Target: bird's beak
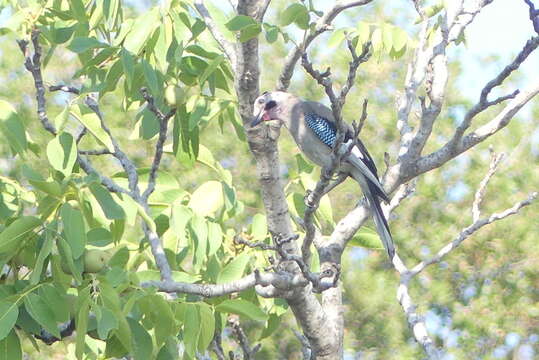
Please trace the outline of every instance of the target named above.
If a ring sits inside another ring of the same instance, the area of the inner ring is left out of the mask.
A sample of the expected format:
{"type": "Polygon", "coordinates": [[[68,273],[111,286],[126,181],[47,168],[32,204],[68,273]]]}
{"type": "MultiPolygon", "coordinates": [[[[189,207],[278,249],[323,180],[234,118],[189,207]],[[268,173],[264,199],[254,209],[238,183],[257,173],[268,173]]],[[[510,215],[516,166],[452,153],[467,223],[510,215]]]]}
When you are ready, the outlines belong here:
{"type": "Polygon", "coordinates": [[[251,127],[255,127],[256,126],[262,122],[264,118],[265,109],[263,108],[261,108],[261,109],[257,115],[255,117],[251,123],[251,127]]]}

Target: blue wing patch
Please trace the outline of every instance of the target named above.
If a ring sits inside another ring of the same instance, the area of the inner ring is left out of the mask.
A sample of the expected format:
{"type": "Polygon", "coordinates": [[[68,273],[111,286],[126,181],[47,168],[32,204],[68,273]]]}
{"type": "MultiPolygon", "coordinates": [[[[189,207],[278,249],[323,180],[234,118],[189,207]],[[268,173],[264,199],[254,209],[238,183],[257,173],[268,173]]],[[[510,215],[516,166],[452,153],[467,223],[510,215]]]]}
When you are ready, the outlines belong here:
{"type": "Polygon", "coordinates": [[[323,143],[332,148],[336,140],[337,131],[335,125],[326,119],[313,113],[309,113],[304,115],[306,122],[308,126],[318,137],[323,143]]]}

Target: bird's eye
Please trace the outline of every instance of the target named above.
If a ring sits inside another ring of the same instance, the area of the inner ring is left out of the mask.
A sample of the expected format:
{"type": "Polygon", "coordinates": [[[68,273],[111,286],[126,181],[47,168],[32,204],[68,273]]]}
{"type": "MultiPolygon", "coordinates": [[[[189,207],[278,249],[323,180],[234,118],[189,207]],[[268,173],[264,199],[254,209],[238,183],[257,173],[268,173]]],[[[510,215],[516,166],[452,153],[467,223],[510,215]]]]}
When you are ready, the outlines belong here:
{"type": "Polygon", "coordinates": [[[265,102],[264,98],[260,98],[258,101],[259,104],[263,104],[265,102]]]}

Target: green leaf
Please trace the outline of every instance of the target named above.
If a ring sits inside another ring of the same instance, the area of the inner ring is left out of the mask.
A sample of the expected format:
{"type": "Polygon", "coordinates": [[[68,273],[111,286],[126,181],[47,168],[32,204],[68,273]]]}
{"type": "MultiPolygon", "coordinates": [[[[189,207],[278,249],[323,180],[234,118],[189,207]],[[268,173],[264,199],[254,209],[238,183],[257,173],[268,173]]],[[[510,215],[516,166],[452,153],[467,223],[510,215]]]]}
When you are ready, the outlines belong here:
{"type": "Polygon", "coordinates": [[[247,317],[253,320],[260,321],[264,321],[268,320],[268,315],[263,312],[258,306],[248,301],[241,299],[232,299],[224,301],[215,307],[216,311],[224,313],[232,313],[242,315],[247,317]]]}
{"type": "Polygon", "coordinates": [[[122,48],[120,52],[120,56],[123,69],[128,88],[131,88],[132,83],[133,83],[135,67],[135,59],[133,55],[128,51],[124,48],[122,48]]]}
{"type": "Polygon", "coordinates": [[[71,134],[62,132],[48,143],[46,151],[49,162],[55,170],[62,172],[66,177],[71,175],[77,156],[77,149],[75,141],[71,134]]]}
{"type": "Polygon", "coordinates": [[[247,253],[243,253],[236,257],[221,270],[218,276],[217,281],[218,284],[226,283],[232,281],[237,280],[241,278],[250,259],[250,257],[247,253]]]}
{"type": "Polygon", "coordinates": [[[22,351],[20,341],[15,330],[12,330],[7,337],[0,341],[0,360],[22,360],[22,351]]]}
{"type": "Polygon", "coordinates": [[[224,206],[223,190],[221,182],[212,180],[204,183],[196,189],[194,193],[191,196],[188,206],[197,214],[201,216],[208,216],[214,214],[224,206]]]}
{"type": "Polygon", "coordinates": [[[199,84],[203,86],[204,83],[208,78],[217,68],[224,60],[224,56],[223,55],[219,55],[212,60],[199,78],[199,84]]]}
{"type": "Polygon", "coordinates": [[[200,329],[198,345],[198,350],[203,353],[208,347],[212,340],[214,336],[215,330],[215,318],[211,306],[202,302],[198,304],[200,320],[200,329]]]}
{"type": "Polygon", "coordinates": [[[45,239],[37,257],[32,273],[30,276],[30,284],[33,285],[37,284],[40,280],[43,270],[44,264],[46,259],[51,253],[54,241],[53,235],[48,230],[45,234],[45,239]]]}
{"type": "Polygon", "coordinates": [[[393,26],[386,23],[383,27],[382,36],[384,48],[388,54],[391,50],[393,46],[393,26]]]}
{"type": "Polygon", "coordinates": [[[231,31],[238,31],[250,25],[257,24],[256,20],[249,16],[243,15],[237,15],[225,24],[226,27],[231,31]]]}
{"type": "Polygon", "coordinates": [[[147,107],[139,114],[142,116],[141,125],[139,130],[139,134],[143,139],[148,140],[154,137],[159,131],[159,122],[157,118],[153,112],[151,112],[147,107]]]}
{"type": "Polygon", "coordinates": [[[84,4],[81,0],[68,0],[69,6],[71,11],[73,15],[78,21],[82,23],[86,22],[87,18],[86,12],[84,4]]]}
{"type": "Polygon", "coordinates": [[[356,246],[373,249],[383,249],[382,243],[376,231],[365,226],[360,229],[348,243],[348,245],[352,246],[356,246]]]}
{"type": "Polygon", "coordinates": [[[402,29],[398,27],[394,27],[393,30],[393,47],[394,51],[398,53],[399,52],[406,46],[408,39],[407,33],[402,29]]]}
{"type": "Polygon", "coordinates": [[[141,60],[144,76],[148,85],[153,96],[157,96],[160,92],[159,91],[159,85],[157,76],[156,72],[153,67],[149,64],[149,62],[144,59],[141,60]]]}
{"type": "Polygon", "coordinates": [[[104,130],[101,125],[101,122],[98,115],[85,106],[80,105],[71,107],[70,113],[87,128],[94,137],[103,145],[110,151],[113,152],[114,148],[112,141],[110,137],[104,130]]]}
{"type": "Polygon", "coordinates": [[[252,225],[251,225],[253,240],[256,241],[261,241],[265,239],[267,234],[267,223],[266,218],[264,215],[260,214],[256,214],[253,216],[252,225]]]}
{"type": "Polygon", "coordinates": [[[40,287],[38,291],[39,295],[43,301],[52,311],[56,322],[65,322],[69,320],[70,314],[70,310],[68,300],[64,293],[59,290],[58,288],[51,284],[47,284],[40,287]]]}
{"type": "Polygon", "coordinates": [[[200,332],[200,317],[198,307],[196,304],[182,304],[186,308],[185,312],[184,329],[184,337],[185,349],[188,355],[194,358],[197,349],[199,336],[200,332]]]}
{"type": "Polygon", "coordinates": [[[39,190],[51,195],[52,196],[57,199],[62,197],[63,190],[61,186],[58,182],[54,181],[45,181],[41,175],[33,170],[25,164],[22,164],[22,172],[23,176],[29,180],[30,184],[39,190]]]}
{"type": "Polygon", "coordinates": [[[287,9],[286,8],[280,17],[280,21],[282,26],[287,26],[294,22],[302,29],[308,29],[309,25],[309,15],[308,10],[303,4],[295,3],[290,5],[287,9]]]}
{"type": "Polygon", "coordinates": [[[98,48],[107,47],[108,45],[99,41],[93,37],[75,37],[67,48],[72,51],[76,53],[80,53],[94,48],[98,48]]]}
{"type": "Polygon", "coordinates": [[[23,239],[33,231],[34,229],[42,224],[41,220],[39,218],[31,216],[22,216],[14,221],[6,228],[0,233],[0,253],[10,253],[14,252],[17,248],[23,246],[23,239]]]}
{"type": "Polygon", "coordinates": [[[78,310],[75,322],[76,328],[76,339],[75,345],[76,349],[75,351],[77,359],[82,360],[85,347],[85,338],[88,327],[90,298],[90,293],[89,288],[85,288],[80,294],[79,292],[78,310]]]}
{"type": "Polygon", "coordinates": [[[208,256],[211,256],[216,253],[222,244],[223,236],[221,226],[217,223],[208,221],[208,241],[209,245],[208,250],[208,256]]]}
{"type": "Polygon", "coordinates": [[[69,245],[66,240],[61,237],[57,237],[57,246],[62,260],[66,263],[67,267],[75,279],[78,283],[82,283],[82,269],[83,271],[82,259],[75,264],[72,253],[71,254],[71,249],[69,245]]]}
{"type": "Polygon", "coordinates": [[[138,54],[146,43],[151,37],[155,29],[161,22],[160,20],[159,7],[155,7],[150,11],[144,13],[136,19],[130,31],[125,38],[123,46],[128,51],[134,54],[138,54]]]}
{"type": "Polygon", "coordinates": [[[259,341],[269,336],[275,332],[275,331],[279,326],[281,322],[281,318],[275,314],[270,314],[265,328],[260,336],[259,341]]]}
{"type": "Polygon", "coordinates": [[[67,241],[71,248],[72,254],[74,259],[78,259],[84,252],[87,240],[85,226],[82,214],[79,209],[75,209],[68,203],[64,203],[60,209],[60,213],[62,220],[67,241]]]}
{"type": "Polygon", "coordinates": [[[193,263],[195,271],[198,271],[200,269],[206,258],[207,249],[208,245],[208,229],[206,224],[206,220],[202,217],[196,214],[190,219],[189,226],[190,236],[194,243],[195,254],[193,263]]]}
{"type": "Polygon", "coordinates": [[[438,2],[438,3],[428,7],[424,10],[425,16],[428,18],[430,18],[434,16],[444,9],[444,6],[442,1],[438,2]]]}
{"type": "Polygon", "coordinates": [[[261,33],[262,29],[261,25],[259,24],[254,24],[243,28],[240,32],[239,42],[245,42],[251,39],[255,38],[261,33]]]}
{"type": "Polygon", "coordinates": [[[33,319],[37,321],[43,328],[56,337],[59,338],[61,337],[60,333],[58,329],[52,309],[45,303],[41,297],[33,293],[28,293],[24,299],[25,308],[33,319]]]}
{"type": "Polygon", "coordinates": [[[274,43],[278,38],[279,31],[278,27],[273,26],[266,30],[265,36],[268,43],[274,43]]]}
{"type": "Polygon", "coordinates": [[[193,215],[192,210],[187,207],[176,202],[172,207],[172,217],[171,228],[176,236],[178,237],[178,243],[173,246],[167,247],[174,252],[177,252],[179,248],[187,246],[187,241],[185,229],[187,224],[193,215]]]}
{"type": "Polygon", "coordinates": [[[28,146],[25,129],[23,123],[15,110],[10,103],[0,99],[0,130],[4,135],[11,148],[14,153],[22,155],[26,150],[28,146]]]}
{"type": "Polygon", "coordinates": [[[373,49],[375,54],[379,56],[383,46],[382,36],[382,32],[380,28],[376,28],[373,33],[372,36],[372,43],[373,49]]]}
{"type": "Polygon", "coordinates": [[[64,107],[62,111],[55,117],[53,122],[55,126],[59,132],[63,131],[64,128],[69,118],[69,110],[70,106],[69,105],[64,107]]]}
{"type": "Polygon", "coordinates": [[[106,340],[111,330],[118,329],[119,324],[117,319],[112,311],[105,307],[101,308],[101,317],[97,319],[97,330],[99,338],[103,340],[106,340]]]}
{"type": "Polygon", "coordinates": [[[112,236],[109,230],[100,227],[98,228],[94,228],[88,231],[86,235],[87,239],[87,244],[99,247],[103,247],[109,245],[112,241],[112,236]]]}
{"type": "Polygon", "coordinates": [[[0,303],[0,340],[3,340],[9,334],[11,330],[14,326],[17,320],[19,312],[17,304],[10,302],[5,301],[1,300],[0,303]]]}
{"type": "Polygon", "coordinates": [[[127,321],[131,330],[132,336],[133,360],[146,360],[152,358],[153,345],[151,336],[148,333],[136,320],[127,317],[127,321]]]}
{"type": "Polygon", "coordinates": [[[370,25],[367,23],[363,22],[359,22],[356,29],[357,29],[357,33],[359,38],[358,45],[359,46],[361,46],[368,41],[369,41],[370,37],[370,25]]]}
{"type": "Polygon", "coordinates": [[[345,28],[343,28],[333,31],[330,37],[327,42],[327,47],[332,48],[338,47],[345,38],[345,34],[346,30],[345,28]]]}
{"type": "Polygon", "coordinates": [[[125,213],[122,207],[116,203],[114,199],[110,193],[101,185],[96,183],[89,184],[89,188],[101,207],[107,219],[113,220],[117,219],[121,219],[125,218],[125,213]]]}
{"type": "Polygon", "coordinates": [[[176,332],[177,328],[171,306],[162,296],[158,295],[154,295],[150,297],[151,303],[153,309],[154,325],[154,329],[156,344],[159,349],[168,337],[176,332]]]}

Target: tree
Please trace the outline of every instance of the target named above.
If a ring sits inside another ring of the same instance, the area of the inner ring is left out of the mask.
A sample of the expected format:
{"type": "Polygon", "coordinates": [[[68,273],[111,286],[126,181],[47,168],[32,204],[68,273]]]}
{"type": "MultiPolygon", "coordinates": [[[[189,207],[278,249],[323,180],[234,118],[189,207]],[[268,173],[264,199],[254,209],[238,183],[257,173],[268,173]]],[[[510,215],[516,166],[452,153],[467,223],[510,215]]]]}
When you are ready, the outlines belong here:
{"type": "MultiPolygon", "coordinates": [[[[528,185],[507,208],[496,206],[490,215],[482,215],[487,187],[504,157],[491,151],[490,169],[478,163],[470,180],[477,180],[478,172],[487,172],[475,185],[471,222],[460,230],[452,212],[426,215],[409,199],[418,181],[492,138],[514,121],[515,115],[539,93],[539,84],[527,80],[524,88],[496,97],[491,93],[509,78],[539,45],[539,10],[526,0],[534,33],[516,57],[482,88],[478,103],[469,104],[457,125],[443,123],[452,105],[458,102],[450,82],[452,71],[446,51],[465,42],[465,30],[490,0],[429,5],[413,1],[418,23],[400,27],[387,22],[351,21],[353,26],[334,28],[337,17],[373,10],[373,0],[338,1],[322,13],[311,1],[286,4],[247,0],[233,2],[233,14],[217,3],[169,1],[140,12],[119,0],[56,0],[45,2],[2,2],[11,16],[1,31],[12,45],[16,39],[26,71],[19,79],[30,77],[37,115],[12,94],[0,102],[0,127],[7,143],[2,151],[16,159],[6,175],[0,178],[2,222],[0,237],[0,258],[3,268],[0,296],[0,343],[9,359],[22,358],[21,337],[35,345],[75,341],[68,353],[77,358],[208,358],[224,359],[229,348],[249,360],[266,351],[252,340],[267,338],[286,325],[290,312],[297,323],[296,338],[286,340],[300,345],[304,358],[341,359],[345,349],[345,331],[355,329],[347,323],[366,300],[350,287],[352,277],[362,277],[346,264],[345,250],[353,246],[380,248],[375,232],[364,226],[370,210],[361,202],[350,211],[321,195],[342,156],[336,150],[334,165],[319,173],[298,154],[284,187],[277,144],[280,134],[278,123],[251,128],[252,105],[260,92],[259,43],[267,43],[270,51],[290,50],[278,68],[276,89],[287,90],[300,64],[307,75],[297,82],[317,96],[324,91],[339,125],[355,84],[358,70],[374,61],[396,68],[395,61],[408,64],[401,90],[396,100],[369,98],[360,111],[353,109],[356,133],[375,132],[368,115],[374,107],[389,114],[389,128],[399,132],[389,141],[396,149],[385,157],[384,186],[393,199],[383,210],[389,215],[400,206],[405,217],[430,216],[436,223],[421,229],[421,234],[394,226],[400,248],[391,264],[377,255],[371,281],[390,279],[404,318],[392,320],[408,326],[407,337],[413,337],[428,358],[439,359],[448,349],[427,330],[424,307],[410,289],[421,276],[479,230],[530,205],[537,196],[528,185]],[[250,156],[256,166],[261,196],[252,189],[254,177],[233,173],[210,146],[223,141],[223,153],[234,148],[231,142],[247,142],[250,152],[242,151],[242,163],[250,156]],[[330,31],[329,45],[338,47],[349,64],[330,64],[333,70],[321,71],[310,51],[330,31]],[[453,236],[437,240],[434,254],[417,259],[421,239],[446,226],[453,236]],[[397,115],[380,108],[395,100],[397,115]],[[263,20],[273,6],[276,22],[263,20]],[[354,305],[345,314],[343,300],[354,305]],[[343,214],[335,223],[333,209],[343,214]]],[[[373,310],[367,324],[376,326],[387,320],[373,310]]],[[[419,353],[400,342],[397,351],[417,357],[419,353]]],[[[398,340],[375,338],[375,343],[398,340]]],[[[436,296],[437,289],[421,289],[436,296]]],[[[360,279],[367,288],[371,279],[360,279]]]]}

